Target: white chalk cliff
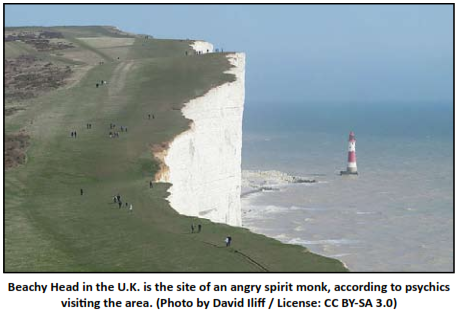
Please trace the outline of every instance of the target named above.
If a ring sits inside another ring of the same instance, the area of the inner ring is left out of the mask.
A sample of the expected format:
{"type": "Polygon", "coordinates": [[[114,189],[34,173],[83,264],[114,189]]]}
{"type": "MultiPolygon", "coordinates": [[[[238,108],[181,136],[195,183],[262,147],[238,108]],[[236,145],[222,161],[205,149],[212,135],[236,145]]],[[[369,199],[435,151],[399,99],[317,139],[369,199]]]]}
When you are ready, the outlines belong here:
{"type": "Polygon", "coordinates": [[[212,44],[208,42],[204,41],[196,40],[191,45],[192,48],[198,53],[203,54],[208,53],[212,53],[214,48],[212,44]]]}
{"type": "MultiPolygon", "coordinates": [[[[160,172],[156,179],[162,182],[168,182],[172,184],[169,190],[171,194],[168,199],[172,207],[181,214],[206,218],[213,221],[237,226],[241,226],[241,167],[242,125],[245,91],[245,55],[241,53],[234,53],[227,56],[233,67],[227,72],[235,75],[236,80],[219,86],[208,91],[204,96],[193,99],[186,104],[182,110],[183,115],[192,121],[190,129],[177,136],[170,144],[168,150],[156,154],[166,165],[167,169],[160,172]]],[[[198,49],[206,52],[211,46],[199,42],[198,49]]]]}

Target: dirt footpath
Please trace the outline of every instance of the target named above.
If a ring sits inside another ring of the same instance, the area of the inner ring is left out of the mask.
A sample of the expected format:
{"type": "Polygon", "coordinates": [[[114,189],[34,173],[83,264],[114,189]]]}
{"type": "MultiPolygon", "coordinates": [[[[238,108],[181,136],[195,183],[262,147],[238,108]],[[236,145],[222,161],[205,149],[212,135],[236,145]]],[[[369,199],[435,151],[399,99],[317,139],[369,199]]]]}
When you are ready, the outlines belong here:
{"type": "Polygon", "coordinates": [[[134,67],[134,61],[124,61],[126,62],[121,62],[115,69],[112,76],[112,79],[109,83],[109,96],[116,96],[124,88],[129,71],[133,69],[134,67]]]}

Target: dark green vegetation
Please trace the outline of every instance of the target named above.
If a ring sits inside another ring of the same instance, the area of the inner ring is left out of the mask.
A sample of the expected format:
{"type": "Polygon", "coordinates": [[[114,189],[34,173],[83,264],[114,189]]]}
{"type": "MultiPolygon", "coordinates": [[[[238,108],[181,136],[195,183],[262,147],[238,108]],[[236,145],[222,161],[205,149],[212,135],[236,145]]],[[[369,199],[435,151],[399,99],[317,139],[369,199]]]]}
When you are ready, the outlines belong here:
{"type": "Polygon", "coordinates": [[[22,42],[7,42],[7,58],[13,59],[25,54],[59,65],[71,66],[73,81],[67,81],[67,85],[18,102],[11,101],[6,104],[12,113],[6,117],[6,133],[22,130],[30,136],[26,163],[5,172],[5,268],[7,272],[21,271],[100,272],[131,271],[161,272],[180,271],[222,272],[235,271],[346,271],[338,261],[313,254],[302,247],[282,244],[275,240],[245,230],[177,214],[166,201],[168,185],[159,183],[150,190],[149,183],[158,167],[151,153],[152,146],[170,140],[188,127],[188,122],[178,109],[189,99],[205,94],[212,87],[231,81],[232,76],[224,73],[230,66],[224,54],[214,54],[185,56],[185,50],[190,50],[188,41],[146,39],[142,36],[135,37],[104,27],[58,27],[50,30],[61,32],[66,42],[72,42],[73,48],[41,52],[22,42]],[[128,133],[120,132],[120,138],[109,138],[110,123],[128,127],[128,133]],[[133,204],[132,214],[125,208],[119,209],[112,199],[119,192],[123,200],[133,204]],[[190,234],[190,226],[193,221],[203,225],[202,233],[190,234]],[[228,235],[233,236],[233,247],[225,248],[223,240],[228,235]],[[100,42],[83,39],[88,37],[100,37],[100,42]],[[108,84],[94,87],[101,80],[107,80],[108,84]],[[77,131],[77,139],[70,137],[71,131],[77,131]],[[153,112],[156,118],[150,121],[147,116],[153,112]],[[92,123],[92,129],[86,129],[86,123],[92,123]],[[117,52],[124,56],[117,59],[117,52]],[[82,187],[84,195],[79,195],[82,187]]]}

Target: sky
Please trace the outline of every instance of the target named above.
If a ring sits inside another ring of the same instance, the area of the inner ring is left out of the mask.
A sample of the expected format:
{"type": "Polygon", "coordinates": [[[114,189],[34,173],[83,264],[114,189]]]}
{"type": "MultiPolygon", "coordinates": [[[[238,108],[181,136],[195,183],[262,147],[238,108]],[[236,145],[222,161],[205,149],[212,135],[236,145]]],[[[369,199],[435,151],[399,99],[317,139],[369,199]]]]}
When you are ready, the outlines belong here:
{"type": "Polygon", "coordinates": [[[125,31],[152,35],[157,38],[185,38],[206,40],[225,51],[246,52],[246,101],[279,105],[293,103],[362,103],[378,105],[386,103],[414,103],[451,104],[453,99],[453,5],[448,5],[5,5],[5,26],[102,25],[113,25],[125,31]]]}

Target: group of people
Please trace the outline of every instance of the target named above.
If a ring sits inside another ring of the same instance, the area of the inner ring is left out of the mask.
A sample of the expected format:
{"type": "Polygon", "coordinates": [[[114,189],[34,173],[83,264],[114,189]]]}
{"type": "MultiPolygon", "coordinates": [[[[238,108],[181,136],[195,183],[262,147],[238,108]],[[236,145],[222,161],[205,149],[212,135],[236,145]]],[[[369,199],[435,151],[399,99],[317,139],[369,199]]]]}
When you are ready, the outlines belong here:
{"type": "MultiPolygon", "coordinates": [[[[118,138],[119,136],[119,131],[110,131],[109,133],[109,137],[112,138],[118,138]]],[[[125,126],[121,126],[120,129],[121,132],[128,132],[128,128],[125,126]]],[[[116,125],[112,123],[110,123],[110,129],[116,129],[116,125]]]]}
{"type": "MultiPolygon", "coordinates": [[[[196,228],[193,222],[191,225],[191,233],[195,233],[196,228]]],[[[197,227],[197,233],[200,233],[202,229],[202,225],[200,224],[198,224],[197,227]]]]}
{"type": "MultiPolygon", "coordinates": [[[[76,130],[71,132],[71,137],[73,138],[77,138],[77,132],[76,130]]],[[[87,123],[86,125],[86,129],[92,129],[92,123],[87,123]]]]}
{"type": "MultiPolygon", "coordinates": [[[[194,223],[192,223],[191,226],[191,233],[200,233],[202,229],[202,225],[199,223],[197,226],[197,230],[194,223]]],[[[225,246],[228,247],[230,246],[232,242],[232,238],[231,236],[227,236],[224,241],[225,242],[225,246]]]]}
{"type": "MultiPolygon", "coordinates": [[[[113,203],[118,204],[119,210],[124,206],[131,214],[133,211],[133,205],[126,202],[123,204],[121,197],[118,193],[117,195],[113,196],[113,203]]],[[[202,230],[202,226],[200,223],[196,226],[193,222],[191,225],[191,233],[200,233],[202,230]]],[[[232,236],[227,236],[224,241],[226,248],[230,246],[232,242],[232,236]]],[[[115,137],[119,137],[119,132],[115,131],[109,131],[110,138],[115,137]]],[[[72,139],[77,137],[77,132],[72,130],[71,135],[72,139]]],[[[116,129],[116,125],[110,122],[110,130],[116,129]]],[[[120,128],[121,132],[127,132],[127,127],[121,126],[120,128]]],[[[152,114],[148,114],[148,119],[154,119],[156,115],[152,114]]],[[[87,122],[86,127],[88,129],[92,129],[92,124],[87,122]]],[[[153,181],[149,181],[149,187],[153,189],[153,181]]],[[[80,189],[80,195],[82,196],[84,193],[83,189],[80,189]]],[[[101,80],[102,84],[106,83],[106,81],[101,80]]]]}
{"type": "MultiPolygon", "coordinates": [[[[120,210],[123,206],[123,203],[119,194],[118,194],[113,197],[113,202],[118,204],[120,210]]],[[[124,202],[125,208],[129,209],[129,212],[133,212],[133,205],[128,203],[129,202],[124,202]]]]}
{"type": "Polygon", "coordinates": [[[102,81],[96,83],[96,88],[100,87],[99,86],[107,84],[108,82],[104,80],[100,80],[102,81]]]}
{"type": "MultiPolygon", "coordinates": [[[[205,51],[185,51],[185,54],[186,56],[191,55],[200,55],[208,53],[213,53],[209,50],[211,49],[207,49],[205,53],[205,51]]],[[[220,52],[219,49],[216,49],[215,52],[220,52]]],[[[223,49],[221,49],[221,52],[223,52],[223,49]]]]}
{"type": "Polygon", "coordinates": [[[113,137],[118,138],[119,136],[119,132],[114,132],[110,131],[109,133],[109,137],[111,138],[115,138],[113,137]]]}

